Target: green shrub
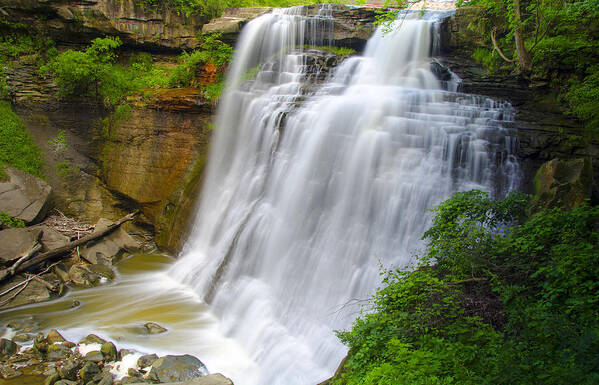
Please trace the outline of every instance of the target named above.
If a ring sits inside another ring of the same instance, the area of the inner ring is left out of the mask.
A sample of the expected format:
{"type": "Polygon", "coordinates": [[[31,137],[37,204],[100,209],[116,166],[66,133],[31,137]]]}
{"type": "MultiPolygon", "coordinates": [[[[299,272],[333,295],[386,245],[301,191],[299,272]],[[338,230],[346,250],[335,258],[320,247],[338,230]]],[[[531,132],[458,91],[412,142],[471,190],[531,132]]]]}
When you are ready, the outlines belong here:
{"type": "Polygon", "coordinates": [[[335,385],[372,384],[388,385],[405,384],[562,384],[566,383],[593,384],[599,380],[599,235],[596,229],[599,221],[599,208],[585,204],[572,210],[554,209],[527,216],[528,197],[516,192],[496,202],[480,190],[457,194],[437,207],[431,228],[425,233],[430,249],[415,269],[387,272],[382,286],[370,301],[370,307],[354,323],[352,330],[337,333],[350,350],[343,372],[331,382],[335,385]]]}
{"type": "Polygon", "coordinates": [[[21,219],[12,217],[7,214],[6,212],[2,211],[0,211],[0,229],[8,227],[11,228],[24,228],[25,224],[21,219]]]}
{"type": "Polygon", "coordinates": [[[0,102],[0,168],[6,165],[14,167],[31,174],[39,177],[43,177],[41,170],[42,164],[41,156],[39,148],[34,144],[30,134],[25,128],[23,123],[17,115],[12,110],[9,102],[0,102]]]}

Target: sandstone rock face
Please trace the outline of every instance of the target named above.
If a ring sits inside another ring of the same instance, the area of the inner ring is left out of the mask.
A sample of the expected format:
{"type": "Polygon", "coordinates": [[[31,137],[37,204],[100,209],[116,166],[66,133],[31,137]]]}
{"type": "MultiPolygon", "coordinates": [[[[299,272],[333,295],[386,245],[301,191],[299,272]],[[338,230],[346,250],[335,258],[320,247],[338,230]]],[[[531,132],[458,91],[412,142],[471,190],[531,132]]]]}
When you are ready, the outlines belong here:
{"type": "Polygon", "coordinates": [[[179,15],[174,11],[159,9],[145,9],[134,0],[87,0],[83,1],[61,0],[54,1],[34,0],[5,0],[3,4],[3,8],[11,20],[23,23],[38,31],[48,34],[59,42],[71,43],[76,42],[84,43],[96,37],[102,37],[106,35],[117,35],[127,44],[131,46],[143,46],[177,50],[192,49],[198,46],[197,34],[203,24],[209,20],[200,16],[186,17],[179,15]]]}
{"type": "Polygon", "coordinates": [[[10,167],[4,167],[8,176],[8,181],[0,181],[0,210],[5,212],[12,217],[19,218],[28,224],[35,223],[43,219],[51,204],[51,196],[52,188],[44,181],[36,177],[14,168],[10,167]]]}
{"type": "MultiPolygon", "coordinates": [[[[350,7],[338,4],[331,5],[331,13],[334,19],[333,23],[332,38],[332,45],[353,48],[360,51],[365,46],[366,42],[375,30],[376,12],[374,8],[362,8],[350,7]]],[[[202,33],[208,33],[215,32],[223,34],[223,40],[230,43],[235,42],[243,26],[252,19],[260,16],[272,10],[272,8],[262,7],[256,7],[252,8],[231,8],[226,10],[221,17],[212,20],[207,24],[202,27],[202,33]]],[[[306,6],[306,15],[316,15],[321,6],[316,5],[306,6]]],[[[307,23],[306,25],[307,31],[305,32],[309,35],[313,24],[307,23]]]]}
{"type": "Polygon", "coordinates": [[[578,206],[586,199],[591,197],[593,186],[593,169],[590,159],[587,158],[569,159],[554,159],[542,165],[537,173],[535,182],[536,190],[537,203],[541,208],[554,207],[558,206],[570,209],[578,206]]]}

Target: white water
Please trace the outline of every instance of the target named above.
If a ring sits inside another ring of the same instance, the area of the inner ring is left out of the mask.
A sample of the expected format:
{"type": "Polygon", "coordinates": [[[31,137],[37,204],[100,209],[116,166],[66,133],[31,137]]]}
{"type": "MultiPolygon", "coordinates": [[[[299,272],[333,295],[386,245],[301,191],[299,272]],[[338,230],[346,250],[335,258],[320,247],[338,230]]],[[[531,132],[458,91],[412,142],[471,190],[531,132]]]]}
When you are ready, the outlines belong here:
{"type": "Polygon", "coordinates": [[[438,81],[431,71],[431,51],[436,51],[436,17],[417,18],[409,15],[387,36],[377,32],[369,42],[364,56],[347,59],[327,82],[310,95],[306,95],[305,53],[295,48],[304,44],[327,45],[331,30],[328,12],[323,12],[315,19],[307,19],[298,7],[291,11],[277,11],[250,22],[243,30],[229,76],[229,89],[220,106],[207,177],[191,240],[169,273],[175,280],[189,286],[210,304],[210,309],[220,319],[221,331],[238,342],[259,368],[257,374],[234,378],[236,385],[270,384],[275,385],[314,384],[330,376],[346,352],[332,331],[350,326],[360,307],[343,305],[370,296],[379,283],[379,266],[407,265],[423,245],[420,238],[429,221],[426,211],[458,190],[480,189],[502,193],[493,187],[499,182],[507,191],[517,184],[517,165],[509,154],[511,141],[501,126],[514,117],[509,105],[454,92],[458,84],[438,81]],[[259,64],[261,68],[254,81],[244,82],[247,73],[259,64]]]}

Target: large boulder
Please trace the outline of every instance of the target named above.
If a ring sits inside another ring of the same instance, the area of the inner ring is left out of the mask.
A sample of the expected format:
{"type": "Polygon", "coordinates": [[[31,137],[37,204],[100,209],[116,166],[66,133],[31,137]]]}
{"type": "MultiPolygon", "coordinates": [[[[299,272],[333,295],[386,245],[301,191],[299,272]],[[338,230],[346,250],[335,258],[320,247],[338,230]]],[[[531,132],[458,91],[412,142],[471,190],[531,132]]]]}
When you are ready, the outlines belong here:
{"type": "MultiPolygon", "coordinates": [[[[119,227],[108,235],[99,239],[95,242],[91,242],[81,250],[81,257],[93,264],[99,264],[110,265],[117,262],[119,257],[125,252],[133,252],[139,249],[139,245],[129,234],[119,227]]],[[[95,225],[94,233],[104,230],[114,222],[101,218],[95,225]]]]}
{"type": "Polygon", "coordinates": [[[185,381],[206,375],[208,372],[204,364],[196,358],[190,355],[182,355],[178,356],[172,355],[167,355],[156,360],[152,365],[149,373],[148,374],[148,379],[161,383],[175,382],[180,381],[185,381]]]}
{"type": "Polygon", "coordinates": [[[41,179],[14,168],[10,167],[4,167],[9,180],[0,181],[0,211],[6,212],[9,216],[21,219],[28,224],[36,223],[43,219],[51,204],[51,196],[52,188],[45,182],[41,179]]]}
{"type": "Polygon", "coordinates": [[[12,264],[18,257],[32,248],[40,236],[40,232],[42,233],[40,241],[42,245],[42,252],[54,249],[66,245],[69,241],[68,237],[61,234],[55,230],[45,225],[39,225],[26,228],[11,228],[0,231],[0,265],[12,264]]]}
{"type": "Polygon", "coordinates": [[[570,209],[578,206],[587,199],[591,198],[593,186],[593,170],[590,158],[578,158],[576,159],[554,159],[543,164],[539,169],[535,179],[536,200],[538,208],[563,207],[570,209]]]}

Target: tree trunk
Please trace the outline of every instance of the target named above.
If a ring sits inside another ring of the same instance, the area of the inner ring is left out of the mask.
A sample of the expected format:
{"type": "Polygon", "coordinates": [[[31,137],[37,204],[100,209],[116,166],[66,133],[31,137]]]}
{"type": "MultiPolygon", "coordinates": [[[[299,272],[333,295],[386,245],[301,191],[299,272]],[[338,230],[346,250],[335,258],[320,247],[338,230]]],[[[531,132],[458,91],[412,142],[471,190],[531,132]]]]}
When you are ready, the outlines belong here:
{"type": "Polygon", "coordinates": [[[515,19],[514,21],[515,25],[514,35],[519,64],[521,73],[526,76],[532,72],[532,57],[530,53],[526,48],[524,43],[524,39],[522,35],[521,11],[520,8],[520,0],[513,0],[514,13],[515,19]]]}

